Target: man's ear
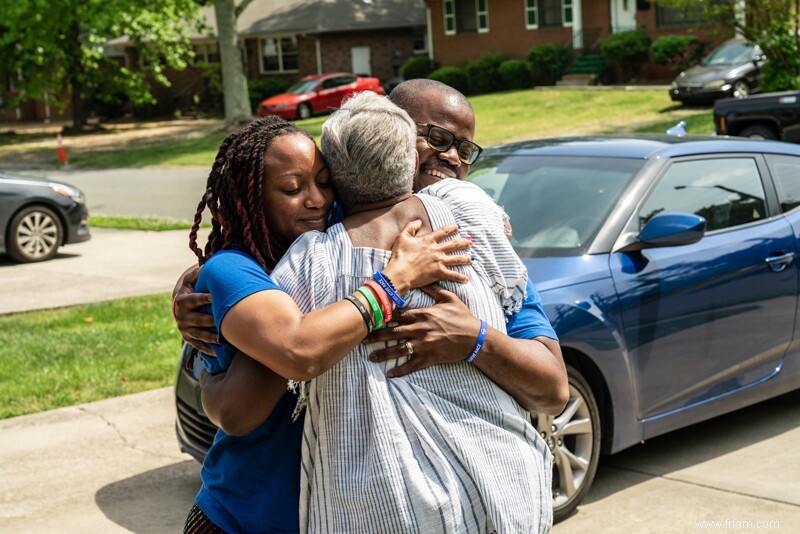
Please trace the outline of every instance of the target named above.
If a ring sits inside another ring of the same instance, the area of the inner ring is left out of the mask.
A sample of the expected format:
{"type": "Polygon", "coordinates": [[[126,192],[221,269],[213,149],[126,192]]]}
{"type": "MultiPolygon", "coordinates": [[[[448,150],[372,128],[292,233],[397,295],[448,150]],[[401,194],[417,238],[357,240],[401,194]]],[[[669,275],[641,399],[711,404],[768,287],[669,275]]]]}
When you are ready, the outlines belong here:
{"type": "Polygon", "coordinates": [[[417,176],[419,173],[420,161],[419,152],[415,149],[414,154],[415,152],[415,165],[414,176],[417,176]]]}

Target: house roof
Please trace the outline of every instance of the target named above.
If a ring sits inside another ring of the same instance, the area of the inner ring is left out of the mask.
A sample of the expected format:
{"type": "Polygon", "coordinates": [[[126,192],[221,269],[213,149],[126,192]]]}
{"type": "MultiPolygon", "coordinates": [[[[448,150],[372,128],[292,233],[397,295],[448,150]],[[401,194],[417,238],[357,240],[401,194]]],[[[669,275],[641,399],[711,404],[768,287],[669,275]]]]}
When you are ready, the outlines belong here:
{"type": "Polygon", "coordinates": [[[426,26],[426,14],[424,0],[253,0],[240,16],[237,22],[239,36],[250,36],[280,33],[314,33],[381,29],[403,27],[426,26]]]}
{"type": "MultiPolygon", "coordinates": [[[[275,34],[318,33],[426,26],[426,10],[424,0],[253,0],[237,20],[237,33],[241,37],[275,34]]],[[[193,42],[218,35],[214,6],[201,7],[200,12],[205,27],[199,32],[191,26],[186,33],[193,42]]],[[[123,36],[109,41],[108,46],[125,46],[129,44],[129,39],[123,36]]]]}

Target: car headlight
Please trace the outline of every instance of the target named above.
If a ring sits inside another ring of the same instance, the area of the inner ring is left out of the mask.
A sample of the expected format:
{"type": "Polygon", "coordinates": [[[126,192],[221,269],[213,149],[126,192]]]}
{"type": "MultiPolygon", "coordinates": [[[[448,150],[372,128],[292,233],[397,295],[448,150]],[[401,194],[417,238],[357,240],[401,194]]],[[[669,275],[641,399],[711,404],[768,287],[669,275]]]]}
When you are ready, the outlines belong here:
{"type": "Polygon", "coordinates": [[[677,89],[678,87],[678,83],[675,81],[674,80],[671,84],[671,88],[673,89],[677,89]]]}
{"type": "Polygon", "coordinates": [[[85,203],[85,198],[83,193],[78,189],[64,184],[54,183],[50,183],[49,186],[54,192],[61,194],[70,198],[75,202],[81,204],[85,203]]]}
{"type": "Polygon", "coordinates": [[[717,80],[705,83],[703,88],[712,89],[718,89],[722,87],[726,84],[726,82],[723,78],[723,80],[717,80]]]}

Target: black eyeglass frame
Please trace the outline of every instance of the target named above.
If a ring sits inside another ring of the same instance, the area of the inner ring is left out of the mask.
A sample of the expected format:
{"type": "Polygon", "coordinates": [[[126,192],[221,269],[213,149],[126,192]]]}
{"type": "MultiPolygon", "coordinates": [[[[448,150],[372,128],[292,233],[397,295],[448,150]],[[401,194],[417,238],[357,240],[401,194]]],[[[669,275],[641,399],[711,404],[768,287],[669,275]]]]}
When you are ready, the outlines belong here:
{"type": "Polygon", "coordinates": [[[459,155],[459,160],[468,165],[472,165],[477,161],[483,150],[483,148],[473,142],[466,139],[459,139],[450,131],[440,126],[427,123],[414,123],[419,127],[426,127],[426,132],[423,136],[425,137],[428,147],[440,153],[448,151],[455,144],[457,152],[459,155]],[[442,149],[432,146],[430,139],[431,130],[435,128],[442,131],[450,135],[451,139],[446,148],[442,149]],[[467,143],[475,147],[477,150],[472,152],[472,161],[465,161],[460,154],[460,148],[463,143],[467,143]]]}

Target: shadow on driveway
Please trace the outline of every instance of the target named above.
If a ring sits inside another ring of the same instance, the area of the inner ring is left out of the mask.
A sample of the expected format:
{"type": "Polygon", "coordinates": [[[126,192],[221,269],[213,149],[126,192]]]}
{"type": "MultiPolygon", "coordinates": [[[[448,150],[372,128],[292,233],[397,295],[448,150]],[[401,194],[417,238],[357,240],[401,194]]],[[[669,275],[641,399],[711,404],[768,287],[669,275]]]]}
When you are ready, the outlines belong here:
{"type": "Polygon", "coordinates": [[[181,532],[190,508],[201,485],[199,473],[201,467],[195,460],[188,460],[145,472],[105,486],[96,493],[95,502],[106,517],[110,520],[131,532],[151,534],[167,532],[181,532]]]}

